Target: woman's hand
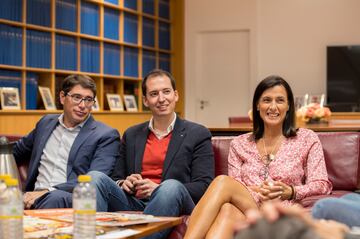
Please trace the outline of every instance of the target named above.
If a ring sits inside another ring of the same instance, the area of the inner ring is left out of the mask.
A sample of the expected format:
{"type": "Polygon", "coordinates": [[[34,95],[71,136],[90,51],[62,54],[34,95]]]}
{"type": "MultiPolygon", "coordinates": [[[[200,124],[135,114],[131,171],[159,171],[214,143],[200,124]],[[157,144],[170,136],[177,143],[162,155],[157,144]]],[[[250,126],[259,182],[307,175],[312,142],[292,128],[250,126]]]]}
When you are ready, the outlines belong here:
{"type": "Polygon", "coordinates": [[[290,200],[292,196],[293,192],[292,191],[292,187],[282,182],[278,181],[264,181],[260,186],[258,191],[260,198],[261,201],[267,201],[277,199],[286,200],[290,200]]]}

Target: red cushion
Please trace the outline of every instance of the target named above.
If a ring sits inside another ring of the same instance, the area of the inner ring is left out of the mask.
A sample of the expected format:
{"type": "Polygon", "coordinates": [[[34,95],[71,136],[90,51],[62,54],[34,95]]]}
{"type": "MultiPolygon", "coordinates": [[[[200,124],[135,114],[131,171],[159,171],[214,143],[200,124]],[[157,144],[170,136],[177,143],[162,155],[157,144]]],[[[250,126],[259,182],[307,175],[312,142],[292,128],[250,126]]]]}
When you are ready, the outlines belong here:
{"type": "Polygon", "coordinates": [[[216,137],[212,137],[212,144],[214,153],[215,163],[215,176],[222,175],[228,175],[228,157],[230,142],[236,137],[234,136],[214,136],[216,137]]]}
{"type": "Polygon", "coordinates": [[[334,190],[336,191],[332,191],[330,195],[319,195],[307,197],[301,200],[300,204],[304,207],[307,208],[311,209],[311,208],[317,200],[328,197],[340,197],[346,194],[350,193],[350,191],[338,190],[334,190]]]}
{"type": "Polygon", "coordinates": [[[360,166],[359,151],[360,147],[359,142],[360,133],[352,132],[329,132],[325,133],[318,133],[321,142],[323,147],[329,178],[333,185],[333,190],[345,190],[354,191],[360,187],[360,166]]]}

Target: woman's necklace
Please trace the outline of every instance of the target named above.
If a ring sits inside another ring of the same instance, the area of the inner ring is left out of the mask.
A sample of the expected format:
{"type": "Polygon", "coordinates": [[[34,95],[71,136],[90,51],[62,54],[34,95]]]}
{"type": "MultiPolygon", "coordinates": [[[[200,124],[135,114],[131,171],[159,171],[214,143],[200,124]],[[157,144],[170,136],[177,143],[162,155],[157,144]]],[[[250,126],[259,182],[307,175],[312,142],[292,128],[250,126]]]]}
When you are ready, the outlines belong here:
{"type": "Polygon", "coordinates": [[[263,146],[265,154],[265,161],[262,157],[263,164],[264,162],[264,167],[262,171],[263,172],[260,172],[259,176],[263,178],[264,181],[267,180],[267,179],[269,175],[269,164],[273,161],[275,160],[275,155],[273,154],[279,143],[281,138],[282,138],[282,135],[280,135],[277,140],[275,144],[270,153],[269,155],[266,148],[266,144],[264,138],[262,139],[263,143],[263,146]]]}
{"type": "Polygon", "coordinates": [[[269,155],[266,148],[265,138],[264,140],[264,138],[262,139],[263,143],[263,146],[266,158],[269,163],[274,160],[275,160],[275,155],[273,154],[278,145],[278,142],[279,144],[281,137],[282,139],[282,135],[280,135],[277,140],[275,144],[270,153],[269,155]]]}

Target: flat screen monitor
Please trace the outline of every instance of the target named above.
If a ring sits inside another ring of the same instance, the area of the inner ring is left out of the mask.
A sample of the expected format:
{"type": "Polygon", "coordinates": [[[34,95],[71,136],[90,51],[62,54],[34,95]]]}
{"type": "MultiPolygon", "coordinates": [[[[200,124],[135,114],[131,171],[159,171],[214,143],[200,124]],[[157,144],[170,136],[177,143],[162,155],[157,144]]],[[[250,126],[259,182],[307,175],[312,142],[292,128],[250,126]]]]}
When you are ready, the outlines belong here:
{"type": "Polygon", "coordinates": [[[360,45],[351,45],[347,46],[327,46],[327,104],[333,112],[360,112],[360,45]]]}

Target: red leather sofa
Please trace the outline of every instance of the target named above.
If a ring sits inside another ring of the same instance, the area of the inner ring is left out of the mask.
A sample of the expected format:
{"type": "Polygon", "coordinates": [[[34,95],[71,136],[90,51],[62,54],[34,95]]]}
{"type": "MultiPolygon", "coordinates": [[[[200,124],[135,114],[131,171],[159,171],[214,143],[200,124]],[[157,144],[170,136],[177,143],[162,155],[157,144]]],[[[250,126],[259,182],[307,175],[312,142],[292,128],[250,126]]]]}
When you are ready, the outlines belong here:
{"type": "MultiPolygon", "coordinates": [[[[330,196],[334,197],[338,197],[347,193],[360,189],[360,133],[356,132],[322,132],[318,134],[323,147],[329,178],[333,185],[333,190],[330,196]]],[[[215,170],[216,175],[227,174],[228,170],[227,161],[230,142],[236,136],[217,136],[212,138],[212,142],[215,159],[215,170]]],[[[183,216],[183,223],[175,228],[169,237],[169,239],[178,239],[182,238],[186,230],[186,226],[188,221],[188,216],[183,216]]],[[[303,199],[300,203],[305,207],[309,208],[313,205],[315,201],[326,196],[314,196],[303,199]]],[[[18,165],[21,180],[25,182],[28,162],[18,165]]],[[[13,136],[7,135],[11,141],[17,140],[20,136],[13,136]]]]}
{"type": "MultiPolygon", "coordinates": [[[[338,197],[347,193],[360,189],[360,133],[356,132],[322,132],[318,134],[323,147],[329,178],[333,185],[333,190],[331,195],[314,196],[303,199],[300,203],[307,208],[311,208],[315,201],[321,198],[330,196],[333,197],[338,197]]],[[[212,142],[215,158],[215,175],[228,174],[227,160],[230,142],[236,136],[216,136],[212,138],[212,142]]],[[[183,223],[179,225],[174,229],[168,239],[181,239],[186,231],[188,216],[183,216],[183,223]]]]}

